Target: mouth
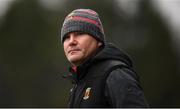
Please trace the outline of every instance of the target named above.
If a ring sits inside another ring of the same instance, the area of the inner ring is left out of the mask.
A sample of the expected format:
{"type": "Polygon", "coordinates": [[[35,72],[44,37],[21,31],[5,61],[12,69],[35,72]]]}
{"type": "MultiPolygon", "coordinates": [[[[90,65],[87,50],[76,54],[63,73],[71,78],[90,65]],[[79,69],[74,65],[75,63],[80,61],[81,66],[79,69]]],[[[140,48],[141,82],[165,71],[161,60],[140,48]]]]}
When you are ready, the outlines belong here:
{"type": "Polygon", "coordinates": [[[80,49],[71,49],[73,50],[69,50],[68,53],[69,54],[75,52],[80,51],[80,49]]]}

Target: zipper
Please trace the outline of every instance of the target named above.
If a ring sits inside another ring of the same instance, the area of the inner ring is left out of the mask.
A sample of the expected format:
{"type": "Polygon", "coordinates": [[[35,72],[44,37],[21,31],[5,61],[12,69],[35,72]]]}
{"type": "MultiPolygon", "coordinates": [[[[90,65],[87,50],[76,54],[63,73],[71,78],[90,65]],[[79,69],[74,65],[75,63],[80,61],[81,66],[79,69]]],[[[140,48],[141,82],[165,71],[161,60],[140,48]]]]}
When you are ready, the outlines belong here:
{"type": "Polygon", "coordinates": [[[70,98],[69,107],[73,107],[75,98],[75,93],[77,88],[77,84],[75,84],[72,89],[71,91],[70,98]]]}

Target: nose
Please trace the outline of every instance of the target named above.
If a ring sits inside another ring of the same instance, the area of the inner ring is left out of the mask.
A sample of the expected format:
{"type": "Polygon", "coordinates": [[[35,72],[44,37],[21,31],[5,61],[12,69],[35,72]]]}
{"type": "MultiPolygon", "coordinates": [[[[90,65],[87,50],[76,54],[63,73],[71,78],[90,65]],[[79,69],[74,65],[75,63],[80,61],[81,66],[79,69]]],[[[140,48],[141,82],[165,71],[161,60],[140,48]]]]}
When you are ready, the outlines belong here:
{"type": "Polygon", "coordinates": [[[74,41],[74,37],[71,33],[69,37],[69,42],[73,42],[74,41]]]}
{"type": "Polygon", "coordinates": [[[69,44],[72,45],[73,43],[73,45],[77,43],[76,39],[74,35],[70,33],[69,40],[69,44]]]}

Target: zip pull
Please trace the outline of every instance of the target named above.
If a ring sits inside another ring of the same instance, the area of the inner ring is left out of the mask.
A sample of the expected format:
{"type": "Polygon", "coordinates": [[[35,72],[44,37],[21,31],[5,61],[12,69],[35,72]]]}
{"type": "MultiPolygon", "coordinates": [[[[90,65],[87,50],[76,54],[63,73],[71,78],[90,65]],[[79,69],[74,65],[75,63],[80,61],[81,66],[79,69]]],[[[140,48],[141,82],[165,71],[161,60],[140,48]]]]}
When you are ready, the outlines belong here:
{"type": "Polygon", "coordinates": [[[69,103],[69,107],[73,107],[75,98],[75,91],[76,93],[77,84],[73,84],[75,85],[71,88],[70,93],[70,99],[68,105],[69,103]]]}

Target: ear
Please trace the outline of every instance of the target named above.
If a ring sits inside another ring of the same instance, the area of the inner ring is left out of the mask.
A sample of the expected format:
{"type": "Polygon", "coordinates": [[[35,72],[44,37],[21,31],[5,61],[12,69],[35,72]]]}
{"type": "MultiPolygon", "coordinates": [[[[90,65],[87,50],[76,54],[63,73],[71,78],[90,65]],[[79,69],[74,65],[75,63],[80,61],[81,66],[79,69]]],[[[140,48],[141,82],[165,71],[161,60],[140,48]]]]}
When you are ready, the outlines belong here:
{"type": "Polygon", "coordinates": [[[98,42],[98,47],[99,47],[103,44],[101,42],[98,42]]]}

